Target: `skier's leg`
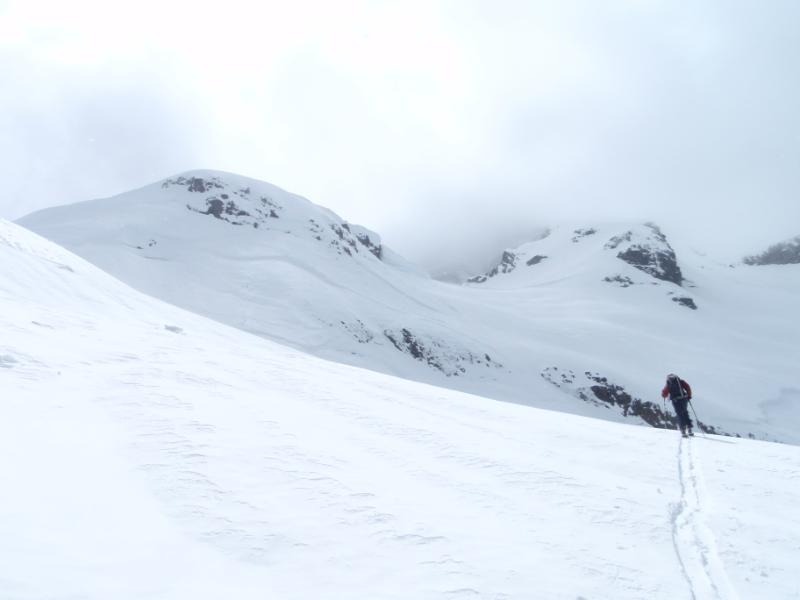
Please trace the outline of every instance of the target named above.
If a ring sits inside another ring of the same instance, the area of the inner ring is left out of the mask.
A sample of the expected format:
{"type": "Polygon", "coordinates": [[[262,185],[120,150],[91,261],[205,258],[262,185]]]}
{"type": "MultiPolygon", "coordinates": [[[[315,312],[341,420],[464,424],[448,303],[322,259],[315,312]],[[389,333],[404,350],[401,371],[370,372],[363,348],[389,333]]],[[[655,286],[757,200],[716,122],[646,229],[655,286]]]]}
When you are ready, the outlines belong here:
{"type": "Polygon", "coordinates": [[[691,433],[693,425],[689,412],[688,407],[688,403],[689,403],[688,399],[683,399],[681,402],[682,410],[684,414],[684,421],[686,425],[688,432],[691,433]]]}
{"type": "Polygon", "coordinates": [[[680,400],[672,400],[673,406],[678,422],[679,429],[683,435],[685,433],[686,425],[684,418],[683,412],[681,411],[681,407],[680,400]]]}

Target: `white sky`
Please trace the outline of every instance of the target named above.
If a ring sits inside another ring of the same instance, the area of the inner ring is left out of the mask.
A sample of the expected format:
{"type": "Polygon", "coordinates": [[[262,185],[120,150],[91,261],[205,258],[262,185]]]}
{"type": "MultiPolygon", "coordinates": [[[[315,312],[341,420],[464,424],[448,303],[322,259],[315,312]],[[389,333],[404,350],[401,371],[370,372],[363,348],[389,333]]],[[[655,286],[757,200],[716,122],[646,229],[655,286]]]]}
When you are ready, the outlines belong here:
{"type": "Polygon", "coordinates": [[[680,2],[654,0],[562,1],[278,1],[177,2],[168,0],[37,2],[0,1],[0,217],[15,218],[42,207],[115,194],[191,168],[218,168],[270,181],[379,232],[397,251],[431,266],[485,254],[555,219],[650,219],[700,235],[710,232],[714,246],[740,255],[800,232],[800,4],[792,0],[680,2]]]}

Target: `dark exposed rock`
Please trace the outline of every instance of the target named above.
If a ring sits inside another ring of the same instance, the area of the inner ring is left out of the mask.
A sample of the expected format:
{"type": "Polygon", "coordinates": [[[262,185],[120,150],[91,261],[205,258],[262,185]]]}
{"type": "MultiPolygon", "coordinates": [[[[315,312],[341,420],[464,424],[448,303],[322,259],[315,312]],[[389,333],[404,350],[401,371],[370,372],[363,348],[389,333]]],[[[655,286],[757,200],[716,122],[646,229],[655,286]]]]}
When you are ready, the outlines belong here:
{"type": "Polygon", "coordinates": [[[368,343],[374,339],[374,335],[365,325],[360,319],[357,319],[353,322],[340,321],[340,323],[345,330],[350,333],[357,342],[363,344],[368,343]]]}
{"type": "Polygon", "coordinates": [[[617,257],[625,262],[657,279],[681,285],[684,279],[674,251],[661,231],[656,225],[649,223],[645,225],[650,231],[649,238],[640,243],[632,243],[634,233],[629,231],[622,235],[613,237],[605,245],[605,249],[617,249],[620,245],[629,243],[628,247],[618,252],[617,257]]]}
{"type": "Polygon", "coordinates": [[[517,255],[509,251],[504,251],[499,263],[490,271],[486,275],[482,275],[469,278],[467,281],[470,283],[483,283],[492,277],[494,277],[501,273],[504,274],[511,272],[516,268],[517,255]]]}
{"type": "Polygon", "coordinates": [[[384,335],[393,345],[398,350],[409,355],[414,359],[424,363],[448,376],[458,376],[465,373],[467,368],[471,365],[480,365],[487,367],[502,368],[502,364],[491,359],[487,352],[481,356],[464,349],[454,348],[444,341],[417,335],[405,328],[398,330],[385,330],[384,335]]]}
{"type": "Polygon", "coordinates": [[[675,258],[674,252],[664,252],[641,246],[631,246],[630,248],[618,254],[618,258],[647,273],[658,279],[681,285],[683,281],[682,273],[675,258]]]}
{"type": "MultiPolygon", "coordinates": [[[[202,201],[206,207],[201,208],[198,200],[186,205],[188,210],[206,215],[210,215],[236,226],[247,225],[257,228],[271,218],[279,218],[278,211],[282,210],[281,206],[268,197],[262,195],[256,203],[248,197],[250,193],[249,188],[242,188],[232,193],[241,199],[236,201],[230,199],[230,194],[224,193],[208,196],[202,201]],[[238,202],[243,202],[248,206],[249,210],[244,209],[238,202]]],[[[210,180],[203,180],[199,178],[179,178],[175,180],[167,180],[164,185],[174,183],[184,185],[191,191],[198,191],[202,186],[206,191],[213,188],[230,189],[218,177],[210,180]]]]}
{"type": "MultiPolygon", "coordinates": [[[[315,234],[319,234],[323,233],[323,227],[320,225],[313,219],[309,219],[310,226],[308,230],[315,234]]],[[[317,235],[317,239],[321,239],[319,235],[317,235]]]]}
{"type": "MultiPolygon", "coordinates": [[[[209,214],[219,219],[223,219],[226,216],[240,217],[243,216],[250,216],[248,212],[243,210],[237,206],[235,202],[230,200],[227,203],[215,197],[206,199],[207,210],[201,213],[204,214],[209,214]]],[[[234,224],[240,224],[242,223],[234,222],[234,224]]],[[[229,219],[225,219],[232,223],[229,219]]]]}
{"type": "Polygon", "coordinates": [[[769,247],[766,251],[759,255],[746,257],[742,260],[745,264],[753,266],[774,265],[800,264],[800,235],[796,237],[769,247]]]}
{"type": "Polygon", "coordinates": [[[209,214],[221,220],[223,214],[224,204],[220,199],[213,198],[206,200],[207,210],[201,214],[209,214]]]}
{"type": "Polygon", "coordinates": [[[276,210],[280,210],[284,209],[270,198],[265,196],[259,197],[259,202],[261,206],[259,211],[262,215],[277,219],[279,216],[276,210]]]}
{"type": "Polygon", "coordinates": [[[503,273],[507,273],[513,270],[516,266],[516,262],[517,256],[513,253],[508,251],[504,251],[499,265],[494,269],[494,274],[503,273]]]}
{"type": "Polygon", "coordinates": [[[545,255],[536,255],[526,261],[526,265],[528,266],[532,266],[538,264],[548,257],[545,255]]]}
{"type": "Polygon", "coordinates": [[[331,246],[339,249],[350,256],[352,256],[352,251],[358,252],[357,242],[350,232],[349,227],[346,227],[346,224],[340,225],[331,223],[330,228],[334,232],[338,239],[331,242],[331,246]]]}
{"type": "Polygon", "coordinates": [[[356,237],[359,242],[364,246],[375,256],[379,259],[382,259],[382,244],[374,244],[368,235],[362,234],[358,234],[356,237]]]}
{"type": "MultiPolygon", "coordinates": [[[[589,403],[619,410],[623,416],[636,418],[656,428],[677,429],[678,423],[671,406],[643,400],[632,395],[621,386],[614,383],[597,373],[587,371],[577,376],[572,370],[549,367],[542,371],[541,375],[546,381],[580,399],[589,403]]],[[[699,421],[697,425],[702,431],[724,435],[732,435],[699,421]]]]}
{"type": "Polygon", "coordinates": [[[634,285],[634,282],[629,277],[620,275],[616,275],[612,277],[610,276],[605,277],[604,280],[606,282],[619,284],[619,286],[625,288],[634,285]]]}
{"type": "Polygon", "coordinates": [[[677,303],[683,306],[685,306],[693,310],[697,310],[697,307],[693,299],[688,297],[672,297],[672,301],[677,303]]]}
{"type": "Polygon", "coordinates": [[[189,192],[196,192],[203,193],[215,188],[220,189],[224,187],[218,177],[213,177],[209,179],[205,179],[197,177],[190,177],[188,178],[181,176],[174,179],[168,179],[162,182],[162,188],[167,188],[173,185],[185,186],[189,192]]]}
{"type": "Polygon", "coordinates": [[[575,234],[572,238],[572,242],[575,243],[579,242],[581,238],[596,234],[596,230],[593,228],[581,228],[574,230],[573,234],[575,234]]]}
{"type": "MultiPolygon", "coordinates": [[[[381,260],[383,256],[383,249],[381,244],[377,235],[360,226],[343,223],[334,223],[329,225],[330,230],[333,232],[335,237],[329,241],[329,246],[335,249],[341,254],[346,254],[350,257],[360,253],[359,248],[365,248],[378,259],[381,260]],[[373,237],[377,238],[373,241],[373,237]]],[[[316,235],[316,239],[321,239],[324,229],[314,220],[310,218],[310,225],[309,230],[316,235]]]]}
{"type": "Polygon", "coordinates": [[[615,249],[623,243],[631,241],[633,235],[633,231],[629,231],[624,234],[617,236],[612,237],[605,245],[605,249],[615,249]]]}
{"type": "MultiPolygon", "coordinates": [[[[147,243],[147,248],[151,248],[157,245],[157,241],[153,239],[149,239],[147,243]]],[[[144,247],[142,246],[137,245],[136,248],[140,250],[144,250],[144,247]]]]}
{"type": "MultiPolygon", "coordinates": [[[[641,400],[632,396],[621,386],[608,382],[607,378],[586,371],[584,375],[594,383],[587,388],[597,400],[612,406],[616,406],[620,408],[624,416],[632,416],[641,418],[645,423],[658,428],[677,429],[677,418],[672,414],[666,413],[658,404],[641,400]]],[[[582,399],[589,400],[585,391],[580,391],[582,399]]]]}
{"type": "Polygon", "coordinates": [[[201,178],[191,178],[187,187],[188,191],[193,192],[206,192],[205,181],[201,178]]]}

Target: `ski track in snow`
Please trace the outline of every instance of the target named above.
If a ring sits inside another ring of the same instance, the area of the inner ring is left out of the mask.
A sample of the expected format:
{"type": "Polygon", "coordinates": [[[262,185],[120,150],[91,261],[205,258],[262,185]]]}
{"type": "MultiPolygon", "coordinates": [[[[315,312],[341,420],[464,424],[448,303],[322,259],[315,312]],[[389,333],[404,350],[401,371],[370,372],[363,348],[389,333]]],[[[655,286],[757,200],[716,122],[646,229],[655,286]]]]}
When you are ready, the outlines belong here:
{"type": "Polygon", "coordinates": [[[704,517],[707,505],[707,500],[698,463],[694,455],[693,446],[689,439],[682,438],[678,448],[678,471],[681,494],[680,500],[672,507],[673,541],[679,564],[693,600],[738,600],[738,596],[731,584],[717,550],[716,540],[704,517]]]}

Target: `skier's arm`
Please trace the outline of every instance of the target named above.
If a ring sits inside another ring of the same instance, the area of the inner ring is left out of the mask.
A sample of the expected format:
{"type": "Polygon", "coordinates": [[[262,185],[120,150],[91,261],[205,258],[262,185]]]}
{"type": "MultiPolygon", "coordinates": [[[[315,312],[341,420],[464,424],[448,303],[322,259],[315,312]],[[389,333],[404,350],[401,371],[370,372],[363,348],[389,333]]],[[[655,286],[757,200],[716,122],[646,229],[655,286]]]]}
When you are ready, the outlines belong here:
{"type": "Polygon", "coordinates": [[[661,392],[662,398],[666,398],[667,397],[669,392],[668,389],[668,385],[665,385],[661,392]]]}
{"type": "Polygon", "coordinates": [[[692,391],[690,385],[686,382],[682,380],[681,381],[682,385],[688,396],[688,399],[691,400],[692,396],[692,391]]]}

